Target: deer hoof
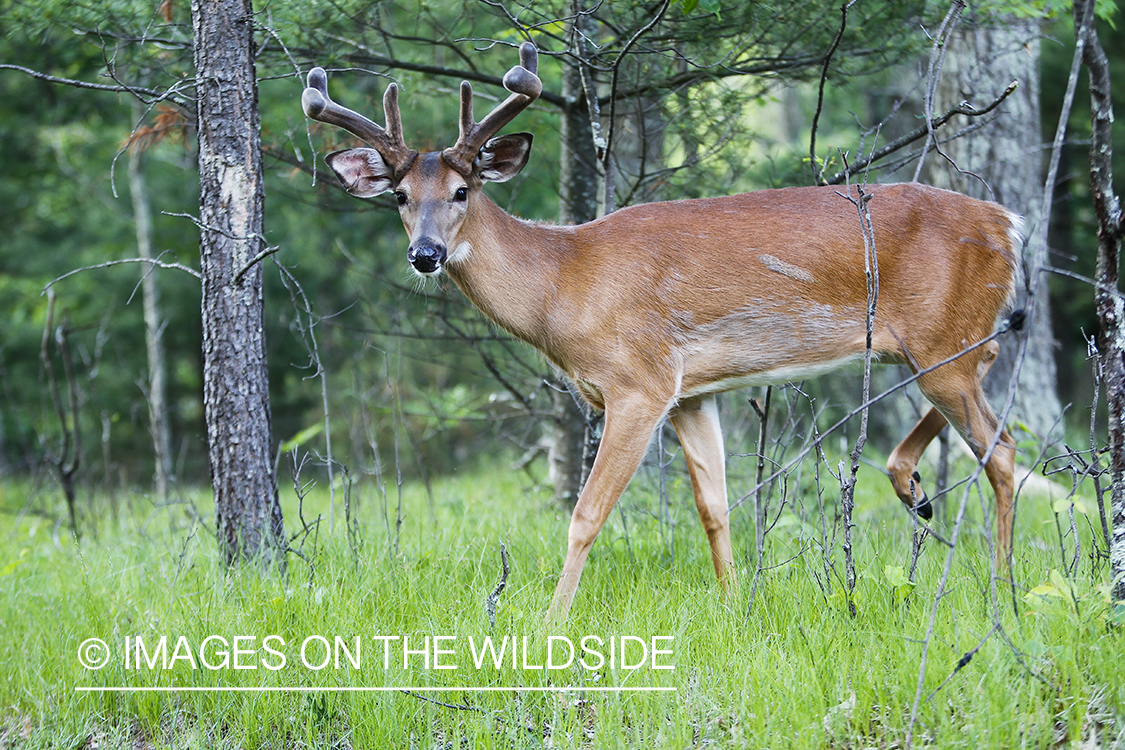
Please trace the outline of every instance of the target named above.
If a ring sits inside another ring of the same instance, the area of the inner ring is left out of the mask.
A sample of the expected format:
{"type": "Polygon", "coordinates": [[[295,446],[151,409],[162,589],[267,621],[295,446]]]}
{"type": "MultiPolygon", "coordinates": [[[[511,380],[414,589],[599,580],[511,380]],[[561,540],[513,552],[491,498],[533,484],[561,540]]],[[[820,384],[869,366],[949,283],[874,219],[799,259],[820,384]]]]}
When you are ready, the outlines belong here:
{"type": "MultiPolygon", "coordinates": [[[[927,521],[932,520],[933,514],[933,507],[927,495],[923,493],[919,502],[917,500],[913,510],[922,518],[927,521]]],[[[918,471],[914,471],[912,476],[915,483],[914,489],[918,490],[917,485],[922,481],[918,471]]]]}

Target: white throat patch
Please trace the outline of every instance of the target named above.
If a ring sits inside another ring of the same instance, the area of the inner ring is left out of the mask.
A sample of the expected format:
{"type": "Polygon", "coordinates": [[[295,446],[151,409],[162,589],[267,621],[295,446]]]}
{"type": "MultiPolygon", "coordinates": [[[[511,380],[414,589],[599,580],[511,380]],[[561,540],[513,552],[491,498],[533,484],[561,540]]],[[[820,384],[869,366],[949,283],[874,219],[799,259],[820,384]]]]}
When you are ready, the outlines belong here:
{"type": "Polygon", "coordinates": [[[447,258],[447,264],[459,263],[468,259],[471,255],[472,251],[472,247],[470,243],[466,241],[462,241],[447,258]]]}

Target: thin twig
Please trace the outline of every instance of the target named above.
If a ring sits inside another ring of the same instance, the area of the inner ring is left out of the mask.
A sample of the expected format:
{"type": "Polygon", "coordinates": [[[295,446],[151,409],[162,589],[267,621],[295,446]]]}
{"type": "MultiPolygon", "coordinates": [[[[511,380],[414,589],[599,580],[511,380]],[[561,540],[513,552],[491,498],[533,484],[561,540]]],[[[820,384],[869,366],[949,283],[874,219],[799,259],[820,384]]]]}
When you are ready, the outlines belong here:
{"type": "MultiPolygon", "coordinates": [[[[833,433],[861,412],[937,369],[951,363],[993,341],[1011,330],[1011,320],[1003,322],[999,328],[987,337],[944,359],[924,369],[918,371],[856,407],[813,440],[811,444],[803,449],[787,464],[763,480],[768,483],[788,472],[811,451],[819,449],[821,444],[826,437],[833,433]]],[[[736,501],[730,505],[729,512],[743,503],[757,491],[756,485],[736,501]]]]}
{"type": "Polygon", "coordinates": [[[670,0],[663,0],[662,5],[651,20],[635,32],[618,54],[613,64],[610,88],[609,115],[605,140],[605,148],[602,157],[606,179],[605,190],[605,213],[611,213],[614,209],[612,169],[609,161],[612,154],[612,148],[615,132],[615,127],[617,99],[616,94],[621,65],[632,48],[643,35],[655,27],[663,17],[670,4],[670,0]]]}
{"type": "Polygon", "coordinates": [[[400,691],[409,696],[440,706],[457,710],[478,712],[481,713],[486,713],[485,709],[479,707],[466,704],[453,704],[437,700],[426,695],[408,690],[400,691]]]}
{"type": "Polygon", "coordinates": [[[823,107],[824,92],[827,80],[830,63],[833,55],[839,46],[847,27],[848,11],[858,0],[852,0],[841,6],[841,20],[839,28],[832,44],[824,57],[818,90],[817,105],[812,121],[810,140],[810,162],[813,172],[814,184],[820,184],[823,176],[823,170],[817,165],[816,144],[816,139],[818,123],[823,107]]]}
{"type": "Polygon", "coordinates": [[[266,258],[276,253],[281,249],[280,245],[276,246],[268,247],[246,263],[233,277],[233,284],[238,285],[245,274],[254,266],[266,258]]]}
{"type": "Polygon", "coordinates": [[[991,635],[999,630],[1000,626],[998,623],[993,625],[992,629],[982,638],[974,648],[963,654],[948,677],[929,694],[924,701],[927,703],[953,679],[963,668],[967,666],[976,654],[984,645],[991,636],[991,635]]]}
{"type": "MultiPolygon", "coordinates": [[[[945,124],[955,115],[962,115],[970,117],[978,117],[989,113],[1002,103],[1018,86],[1018,82],[1012,81],[998,97],[985,107],[978,109],[965,102],[951,108],[941,116],[932,120],[857,161],[848,168],[839,172],[829,179],[825,184],[841,184],[848,178],[867,168],[873,162],[899,150],[945,124]]],[[[934,147],[930,144],[927,150],[934,147]]]]}

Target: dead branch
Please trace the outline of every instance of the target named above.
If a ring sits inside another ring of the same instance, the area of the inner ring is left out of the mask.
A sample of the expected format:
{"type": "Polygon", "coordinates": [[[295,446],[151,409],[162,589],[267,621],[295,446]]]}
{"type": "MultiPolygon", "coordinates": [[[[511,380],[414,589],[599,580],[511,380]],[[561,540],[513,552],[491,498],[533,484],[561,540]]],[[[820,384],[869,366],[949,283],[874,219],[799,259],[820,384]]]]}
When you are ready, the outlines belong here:
{"type": "Polygon", "coordinates": [[[502,566],[500,579],[495,588],[486,598],[485,603],[485,610],[489,620],[490,627],[495,628],[495,615],[497,603],[499,597],[505,589],[510,571],[510,567],[505,546],[502,542],[500,548],[501,562],[502,566]]]}
{"type": "Polygon", "coordinates": [[[994,101],[982,108],[975,108],[966,101],[951,108],[940,116],[865,156],[827,180],[825,184],[841,184],[851,177],[867,168],[870,164],[905,147],[943,125],[956,115],[963,115],[969,117],[979,117],[989,113],[1002,103],[1018,86],[1018,82],[1012,81],[994,101]]]}
{"type": "Polygon", "coordinates": [[[60,393],[49,349],[55,314],[55,294],[49,290],[47,311],[40,351],[41,364],[47,376],[49,393],[61,430],[61,446],[57,454],[50,456],[59,476],[64,491],[72,532],[77,538],[79,534],[77,519],[74,477],[79,467],[81,450],[77,382],[74,376],[72,360],[67,339],[68,332],[65,324],[58,327],[54,335],[56,348],[63,357],[64,369],[69,395],[69,414],[60,393]]]}
{"type": "MultiPolygon", "coordinates": [[[[787,473],[811,451],[819,450],[824,439],[840,428],[863,410],[881,401],[938,368],[946,365],[987,344],[1012,330],[1018,330],[1023,324],[1023,312],[1018,310],[1007,320],[1002,322],[999,328],[987,337],[944,359],[927,368],[918,371],[875,396],[870,398],[855,408],[814,439],[811,444],[803,449],[785,465],[763,480],[768,483],[787,473]]],[[[728,511],[738,507],[753,495],[758,489],[756,485],[731,505],[728,511]]],[[[992,452],[991,446],[980,462],[986,463],[992,452]]],[[[1005,416],[1010,408],[1010,403],[1004,411],[1005,416]]]]}
{"type": "Polygon", "coordinates": [[[69,277],[85,271],[95,270],[128,263],[146,263],[156,267],[180,270],[190,274],[196,278],[201,279],[200,272],[179,263],[168,263],[160,261],[159,256],[155,258],[141,258],[121,259],[75,269],[55,278],[43,287],[41,294],[48,293],[53,285],[69,277]]]}
{"type": "Polygon", "coordinates": [[[918,182],[930,144],[934,142],[934,130],[932,123],[933,101],[948,45],[947,43],[955,28],[966,5],[965,0],[954,0],[933,39],[928,70],[924,113],[927,129],[927,141],[917,164],[913,180],[918,182]]]}
{"type": "Polygon", "coordinates": [[[54,84],[118,93],[128,93],[138,97],[142,95],[154,97],[154,101],[170,99],[181,105],[186,106],[193,104],[192,100],[178,95],[178,85],[164,91],[135,86],[102,84],[59,77],[17,65],[9,64],[0,64],[0,69],[14,70],[43,81],[54,84]]]}

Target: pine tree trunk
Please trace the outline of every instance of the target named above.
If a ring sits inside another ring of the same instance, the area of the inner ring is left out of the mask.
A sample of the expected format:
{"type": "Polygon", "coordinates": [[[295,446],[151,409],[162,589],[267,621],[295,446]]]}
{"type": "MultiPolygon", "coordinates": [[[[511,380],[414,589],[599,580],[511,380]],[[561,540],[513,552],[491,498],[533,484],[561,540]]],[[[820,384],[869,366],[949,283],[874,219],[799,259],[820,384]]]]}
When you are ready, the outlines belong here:
{"type": "MultiPolygon", "coordinates": [[[[934,109],[937,114],[965,100],[980,107],[994,100],[1013,79],[1019,82],[1019,88],[1004,102],[996,121],[941,146],[948,159],[934,152],[927,157],[927,180],[938,187],[946,187],[980,199],[994,200],[1025,217],[1024,234],[1034,239],[1039,222],[1043,180],[1039,96],[1039,22],[1011,17],[1002,25],[978,26],[966,17],[949,42],[934,109]]],[[[1028,322],[1020,333],[1002,337],[1000,354],[986,381],[986,390],[994,404],[1005,399],[1011,380],[1018,335],[1029,337],[1026,356],[1022,365],[1013,411],[1008,418],[1009,424],[1023,423],[1040,438],[1046,438],[1053,426],[1055,440],[1062,437],[1053,339],[1046,279],[1041,279],[1028,322]]],[[[1036,249],[1029,243],[1024,253],[1027,259],[1035,258],[1036,249]]]]}
{"type": "Polygon", "coordinates": [[[262,268],[259,255],[266,249],[262,234],[263,190],[256,78],[253,57],[253,18],[250,0],[192,0],[197,83],[199,158],[201,189],[201,247],[204,401],[218,533],[226,563],[256,559],[284,566],[284,532],[273,466],[263,317],[262,268]]]}
{"type": "MultiPolygon", "coordinates": [[[[560,223],[569,224],[590,221],[596,218],[598,205],[598,167],[590,126],[590,120],[577,64],[568,61],[563,68],[563,95],[568,103],[563,114],[560,138],[560,223]]],[[[550,473],[554,487],[554,500],[564,506],[572,508],[576,503],[598,444],[585,410],[579,406],[580,399],[568,392],[556,392],[553,400],[552,441],[549,453],[550,473]]]]}

